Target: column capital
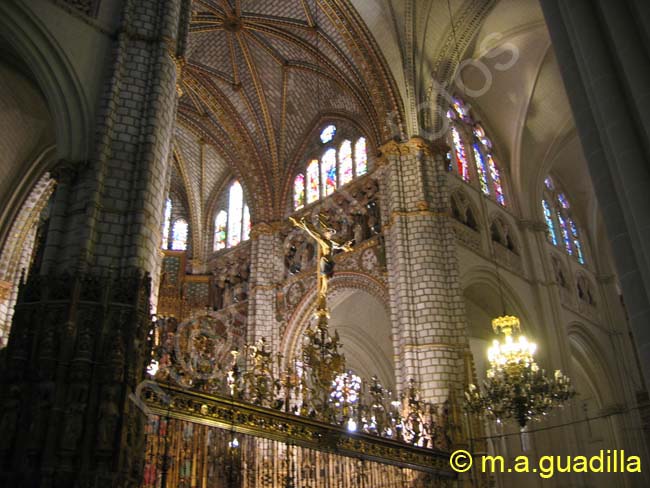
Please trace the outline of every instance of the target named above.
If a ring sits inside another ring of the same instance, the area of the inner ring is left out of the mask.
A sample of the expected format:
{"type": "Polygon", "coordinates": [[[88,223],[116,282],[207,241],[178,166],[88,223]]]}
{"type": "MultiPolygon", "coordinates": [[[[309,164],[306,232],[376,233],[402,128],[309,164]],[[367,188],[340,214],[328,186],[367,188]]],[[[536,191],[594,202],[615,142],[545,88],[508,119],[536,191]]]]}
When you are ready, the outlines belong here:
{"type": "Polygon", "coordinates": [[[419,136],[414,136],[408,140],[401,142],[394,140],[389,141],[379,147],[380,152],[382,156],[393,156],[414,155],[420,153],[426,155],[445,154],[449,151],[449,147],[444,140],[440,139],[433,142],[427,140],[419,136]]]}
{"type": "Polygon", "coordinates": [[[274,221],[270,222],[261,222],[253,226],[251,230],[251,238],[256,238],[263,235],[272,235],[277,233],[283,229],[287,225],[287,221],[274,221]]]}

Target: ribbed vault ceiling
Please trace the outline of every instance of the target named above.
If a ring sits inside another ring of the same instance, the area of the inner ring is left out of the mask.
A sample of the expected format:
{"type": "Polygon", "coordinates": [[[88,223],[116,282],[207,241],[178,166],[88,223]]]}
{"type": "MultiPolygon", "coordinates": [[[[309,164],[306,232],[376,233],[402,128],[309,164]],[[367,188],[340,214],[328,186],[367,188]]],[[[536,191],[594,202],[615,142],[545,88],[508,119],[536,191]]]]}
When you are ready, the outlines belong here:
{"type": "Polygon", "coordinates": [[[392,79],[370,36],[354,10],[345,1],[289,0],[194,0],[188,46],[182,77],[182,96],[179,108],[179,130],[175,141],[178,154],[183,154],[188,166],[202,166],[196,148],[203,143],[209,144],[219,155],[212,160],[226,162],[208,170],[202,191],[204,197],[188,197],[198,205],[204,206],[225,174],[230,172],[241,179],[251,199],[254,221],[277,218],[281,211],[298,150],[307,135],[323,117],[343,117],[353,120],[375,145],[383,139],[382,126],[389,112],[399,113],[400,107],[392,79]]]}

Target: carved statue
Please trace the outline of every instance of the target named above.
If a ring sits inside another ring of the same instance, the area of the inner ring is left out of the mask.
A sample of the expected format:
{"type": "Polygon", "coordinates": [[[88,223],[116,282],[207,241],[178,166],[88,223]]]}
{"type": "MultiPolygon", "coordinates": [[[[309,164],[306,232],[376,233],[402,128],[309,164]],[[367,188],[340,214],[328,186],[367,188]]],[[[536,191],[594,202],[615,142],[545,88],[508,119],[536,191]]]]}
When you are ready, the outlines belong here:
{"type": "Polygon", "coordinates": [[[76,449],[79,441],[83,432],[83,424],[87,398],[87,393],[88,387],[83,384],[75,384],[70,387],[69,398],[70,402],[65,417],[65,425],[62,440],[62,448],[72,450],[76,449]]]}
{"type": "Polygon", "coordinates": [[[318,273],[318,297],[317,308],[324,311],[326,308],[326,299],[329,279],[333,276],[334,268],[334,251],[339,250],[346,252],[352,251],[351,240],[342,245],[331,238],[337,232],[325,223],[323,218],[319,218],[320,229],[303,217],[298,221],[292,217],[290,217],[291,222],[297,227],[301,228],[307,232],[317,243],[318,254],[317,254],[319,266],[318,273]]]}
{"type": "Polygon", "coordinates": [[[97,441],[99,449],[111,450],[113,444],[115,432],[119,417],[119,412],[116,397],[116,387],[110,386],[105,389],[105,396],[99,408],[98,428],[97,441]]]}

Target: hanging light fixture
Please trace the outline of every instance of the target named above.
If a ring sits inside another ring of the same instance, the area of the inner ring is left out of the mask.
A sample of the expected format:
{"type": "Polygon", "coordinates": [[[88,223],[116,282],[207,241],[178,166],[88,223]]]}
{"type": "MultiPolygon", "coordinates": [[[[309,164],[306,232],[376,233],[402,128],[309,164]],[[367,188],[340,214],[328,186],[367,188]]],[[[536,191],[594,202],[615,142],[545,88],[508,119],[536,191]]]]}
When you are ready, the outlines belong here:
{"type": "Polygon", "coordinates": [[[529,421],[541,419],[551,409],[562,405],[574,396],[575,392],[568,377],[559,370],[555,370],[553,377],[548,377],[545,371],[539,368],[534,358],[538,345],[529,341],[521,332],[519,318],[509,315],[504,315],[493,319],[492,324],[495,334],[504,336],[502,340],[495,339],[488,352],[490,367],[487,371],[483,393],[475,384],[470,384],[466,393],[466,402],[468,410],[474,413],[483,414],[499,422],[512,419],[516,420],[523,431],[529,421]]]}

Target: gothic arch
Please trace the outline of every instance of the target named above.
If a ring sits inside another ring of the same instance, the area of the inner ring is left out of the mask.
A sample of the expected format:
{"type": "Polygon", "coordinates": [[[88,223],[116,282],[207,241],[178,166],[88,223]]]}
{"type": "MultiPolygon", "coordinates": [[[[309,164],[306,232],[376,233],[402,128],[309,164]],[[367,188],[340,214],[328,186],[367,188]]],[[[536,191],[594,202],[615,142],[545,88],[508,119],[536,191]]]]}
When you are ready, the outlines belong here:
{"type": "MultiPolygon", "coordinates": [[[[536,326],[535,318],[532,312],[527,311],[524,302],[516,291],[515,285],[509,282],[506,271],[500,270],[500,280],[495,274],[494,267],[479,265],[468,269],[460,278],[460,287],[463,291],[463,295],[466,296],[467,291],[472,288],[486,291],[491,290],[493,295],[496,295],[497,301],[498,314],[501,314],[500,294],[503,294],[503,299],[507,309],[506,312],[511,315],[513,314],[519,317],[521,321],[523,332],[528,335],[533,336],[537,336],[541,332],[536,326]]],[[[490,323],[485,325],[490,328],[490,323]]]]}
{"type": "MultiPolygon", "coordinates": [[[[386,313],[390,318],[390,311],[388,291],[386,285],[373,277],[362,273],[342,271],[335,274],[329,285],[330,294],[329,299],[330,304],[345,292],[361,290],[374,298],[384,307],[386,313]]],[[[300,340],[308,326],[316,304],[316,289],[312,288],[302,299],[288,320],[280,341],[280,351],[285,361],[289,361],[295,354],[300,340]]]]}
{"type": "Polygon", "coordinates": [[[497,242],[517,255],[521,255],[521,251],[517,234],[513,229],[513,227],[505,216],[500,213],[494,213],[489,220],[489,227],[488,231],[492,242],[497,242]]]}
{"type": "Polygon", "coordinates": [[[28,67],[44,95],[55,123],[57,146],[57,158],[75,162],[87,158],[91,118],[89,106],[83,89],[69,61],[53,37],[39,19],[18,2],[1,2],[0,7],[0,38],[13,49],[16,55],[28,67]]]}
{"type": "Polygon", "coordinates": [[[452,213],[452,217],[463,224],[478,232],[481,232],[483,217],[479,212],[475,204],[464,189],[459,185],[450,191],[450,205],[452,213]]]}
{"type": "Polygon", "coordinates": [[[590,382],[593,390],[597,395],[597,399],[600,407],[604,406],[615,398],[615,392],[613,386],[615,384],[610,373],[611,365],[605,363],[607,356],[586,326],[581,323],[576,322],[568,325],[568,336],[571,355],[581,366],[587,374],[587,378],[590,382]]]}

